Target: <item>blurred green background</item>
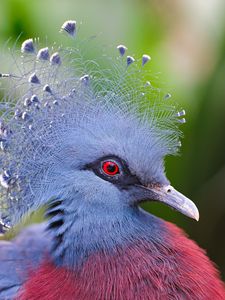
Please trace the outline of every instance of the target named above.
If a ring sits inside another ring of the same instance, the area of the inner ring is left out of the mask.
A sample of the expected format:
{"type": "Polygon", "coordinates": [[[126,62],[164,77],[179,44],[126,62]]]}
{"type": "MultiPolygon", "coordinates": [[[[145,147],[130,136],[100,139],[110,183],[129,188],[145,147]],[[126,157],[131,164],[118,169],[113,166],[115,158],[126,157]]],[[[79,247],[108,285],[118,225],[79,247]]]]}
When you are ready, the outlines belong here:
{"type": "Polygon", "coordinates": [[[23,39],[33,37],[40,37],[43,41],[47,36],[49,42],[60,42],[62,37],[58,34],[58,29],[66,19],[76,19],[82,28],[82,35],[86,38],[94,34],[98,36],[98,40],[104,45],[111,47],[121,43],[126,45],[132,54],[140,55],[148,52],[152,58],[151,64],[152,72],[156,74],[160,71],[160,79],[164,88],[166,87],[173,97],[187,112],[187,123],[182,128],[184,135],[181,156],[168,158],[166,162],[167,166],[167,174],[173,185],[196,203],[200,211],[200,219],[199,224],[159,204],[147,204],[146,209],[165,219],[176,223],[186,231],[199,245],[207,250],[208,254],[218,265],[225,280],[225,0],[135,0],[66,0],[62,1],[44,0],[33,1],[23,0],[0,0],[0,42],[3,46],[10,36],[14,42],[22,31],[23,39]]]}

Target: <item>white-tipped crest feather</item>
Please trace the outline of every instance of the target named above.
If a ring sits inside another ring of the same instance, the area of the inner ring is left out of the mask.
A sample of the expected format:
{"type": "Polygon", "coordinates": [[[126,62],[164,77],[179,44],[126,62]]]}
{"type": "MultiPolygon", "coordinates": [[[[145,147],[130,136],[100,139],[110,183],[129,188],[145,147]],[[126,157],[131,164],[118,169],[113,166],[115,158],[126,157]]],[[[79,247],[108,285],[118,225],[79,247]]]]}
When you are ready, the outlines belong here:
{"type": "MultiPolygon", "coordinates": [[[[141,62],[131,56],[123,57],[127,48],[122,45],[115,47],[115,53],[118,57],[106,60],[111,64],[108,69],[102,70],[97,60],[83,60],[84,43],[79,46],[76,35],[74,48],[54,48],[46,47],[38,49],[38,44],[32,39],[23,42],[21,49],[22,55],[16,59],[13,75],[1,73],[1,77],[10,77],[9,86],[2,101],[1,108],[0,140],[1,144],[0,163],[0,191],[1,195],[0,206],[0,216],[5,223],[11,219],[12,223],[16,222],[29,209],[38,207],[39,203],[37,199],[42,197],[41,192],[48,189],[52,179],[50,175],[52,171],[55,157],[60,150],[66,134],[72,128],[86,124],[93,124],[104,109],[110,117],[110,110],[115,118],[117,114],[137,119],[139,123],[146,128],[146,135],[152,131],[159,141],[160,139],[162,155],[175,154],[179,146],[179,134],[178,125],[185,119],[177,119],[184,113],[178,113],[173,105],[166,102],[158,88],[153,88],[151,84],[151,78],[146,78],[143,66],[150,60],[150,56],[144,55],[141,62]]],[[[76,30],[76,21],[66,21],[60,29],[71,36],[75,36],[76,30]]],[[[165,98],[171,98],[168,93],[165,98]]]]}

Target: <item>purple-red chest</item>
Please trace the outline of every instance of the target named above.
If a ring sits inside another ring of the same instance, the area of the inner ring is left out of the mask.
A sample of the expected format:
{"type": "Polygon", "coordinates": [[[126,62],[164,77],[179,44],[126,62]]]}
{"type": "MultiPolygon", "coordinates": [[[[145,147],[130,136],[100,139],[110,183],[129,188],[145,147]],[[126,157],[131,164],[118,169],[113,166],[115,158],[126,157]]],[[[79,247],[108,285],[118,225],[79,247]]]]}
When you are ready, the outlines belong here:
{"type": "Polygon", "coordinates": [[[139,241],[119,249],[115,252],[109,255],[98,253],[92,255],[85,261],[80,269],[70,271],[61,267],[57,267],[51,262],[45,262],[35,271],[31,272],[30,278],[24,285],[20,291],[17,299],[24,300],[56,300],[60,299],[67,300],[77,299],[82,300],[122,300],[134,299],[141,300],[170,299],[211,300],[225,300],[225,291],[223,283],[219,279],[217,271],[201,249],[192,241],[186,238],[180,230],[173,225],[167,224],[169,230],[171,234],[168,243],[163,245],[148,241],[139,241]]]}

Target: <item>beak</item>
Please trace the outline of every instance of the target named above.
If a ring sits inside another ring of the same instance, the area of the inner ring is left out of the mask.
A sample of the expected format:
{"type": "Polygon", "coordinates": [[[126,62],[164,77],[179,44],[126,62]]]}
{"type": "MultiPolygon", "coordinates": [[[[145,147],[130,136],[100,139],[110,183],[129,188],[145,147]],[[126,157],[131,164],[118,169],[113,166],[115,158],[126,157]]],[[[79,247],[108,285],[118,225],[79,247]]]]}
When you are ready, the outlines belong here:
{"type": "Polygon", "coordinates": [[[145,186],[139,185],[135,186],[141,189],[138,194],[142,194],[140,201],[149,200],[158,201],[163,203],[169,206],[187,216],[196,220],[197,222],[199,219],[199,212],[196,206],[192,201],[176,190],[170,185],[160,185],[156,184],[156,185],[145,186]]]}

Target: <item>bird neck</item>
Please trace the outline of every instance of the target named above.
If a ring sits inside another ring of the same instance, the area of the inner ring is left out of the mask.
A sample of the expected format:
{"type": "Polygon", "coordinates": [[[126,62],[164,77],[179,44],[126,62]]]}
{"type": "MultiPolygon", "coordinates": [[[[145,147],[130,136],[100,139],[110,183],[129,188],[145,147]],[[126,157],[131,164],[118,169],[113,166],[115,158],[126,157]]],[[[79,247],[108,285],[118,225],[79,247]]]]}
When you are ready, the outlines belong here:
{"type": "Polygon", "coordinates": [[[54,216],[48,220],[48,228],[51,232],[53,237],[53,246],[52,251],[53,255],[53,259],[57,265],[69,267],[76,267],[80,265],[91,255],[97,253],[111,254],[121,248],[126,247],[134,242],[142,241],[144,240],[162,244],[163,242],[162,234],[164,225],[163,221],[147,213],[138,207],[128,207],[115,211],[103,212],[78,211],[74,214],[72,220],[70,215],[54,216]]]}

